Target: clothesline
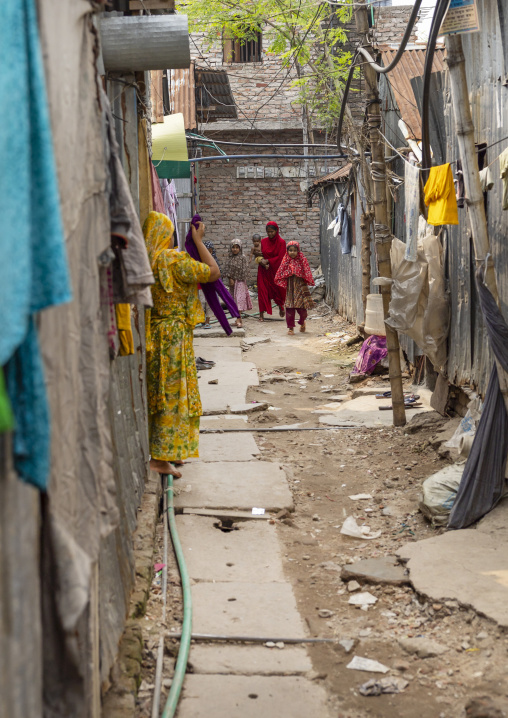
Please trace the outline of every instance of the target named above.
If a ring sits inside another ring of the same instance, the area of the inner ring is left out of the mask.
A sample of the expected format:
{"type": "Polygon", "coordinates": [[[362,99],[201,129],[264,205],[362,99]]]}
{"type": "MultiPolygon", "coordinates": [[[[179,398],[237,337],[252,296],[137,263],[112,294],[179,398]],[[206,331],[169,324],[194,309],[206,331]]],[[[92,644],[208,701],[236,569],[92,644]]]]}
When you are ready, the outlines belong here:
{"type": "MultiPolygon", "coordinates": [[[[394,152],[406,163],[412,165],[388,140],[379,129],[378,131],[380,135],[394,152]]],[[[491,144],[486,147],[482,147],[481,150],[486,152],[489,149],[507,140],[508,140],[508,136],[491,144]]],[[[484,168],[489,167],[493,164],[498,160],[502,153],[500,153],[484,168]]],[[[453,165],[456,164],[457,160],[453,160],[447,164],[453,165]]],[[[417,167],[418,171],[422,171],[429,168],[417,167]]]]}

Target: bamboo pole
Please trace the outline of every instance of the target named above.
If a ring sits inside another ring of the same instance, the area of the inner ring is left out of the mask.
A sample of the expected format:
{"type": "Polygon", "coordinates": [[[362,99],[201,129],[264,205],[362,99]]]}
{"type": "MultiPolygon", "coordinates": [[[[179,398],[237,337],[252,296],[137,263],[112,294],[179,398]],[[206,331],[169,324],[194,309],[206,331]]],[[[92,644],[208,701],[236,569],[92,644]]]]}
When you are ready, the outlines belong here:
{"type": "MultiPolygon", "coordinates": [[[[374,224],[374,236],[376,245],[378,270],[380,277],[391,278],[391,268],[390,253],[392,238],[390,227],[387,197],[387,183],[386,168],[383,145],[380,141],[379,130],[381,123],[381,114],[376,72],[368,63],[363,66],[366,86],[368,125],[372,159],[371,166],[375,223],[374,224]]],[[[403,426],[406,422],[400,360],[400,352],[397,332],[385,323],[389,366],[389,372],[393,411],[393,422],[395,426],[403,426]]],[[[368,10],[365,0],[359,0],[356,12],[356,24],[358,32],[365,40],[365,49],[372,54],[372,49],[368,43],[368,10]]],[[[390,283],[386,282],[380,287],[383,299],[384,317],[388,318],[390,297],[390,283]]]]}
{"type": "Polygon", "coordinates": [[[364,317],[364,322],[365,324],[367,297],[370,292],[371,276],[371,236],[370,231],[372,216],[370,213],[362,213],[360,226],[362,234],[361,259],[362,269],[362,298],[364,317]]]}
{"type": "MultiPolygon", "coordinates": [[[[451,35],[446,38],[447,60],[449,71],[452,102],[455,119],[455,127],[464,180],[466,201],[477,266],[485,262],[486,257],[490,254],[490,244],[488,235],[483,193],[481,189],[474,135],[474,126],[472,120],[466,76],[465,60],[461,35],[451,35]]],[[[493,260],[490,255],[484,280],[499,305],[499,298],[493,260]]],[[[500,389],[508,413],[508,375],[496,359],[500,389]]]]}

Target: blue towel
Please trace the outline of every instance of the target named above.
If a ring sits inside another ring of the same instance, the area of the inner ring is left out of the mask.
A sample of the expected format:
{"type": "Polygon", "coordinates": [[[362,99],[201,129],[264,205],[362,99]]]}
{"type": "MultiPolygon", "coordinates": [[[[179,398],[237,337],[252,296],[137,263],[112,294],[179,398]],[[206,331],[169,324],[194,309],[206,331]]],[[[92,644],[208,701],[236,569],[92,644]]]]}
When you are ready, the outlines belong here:
{"type": "Polygon", "coordinates": [[[2,329],[0,333],[0,365],[6,364],[6,381],[16,420],[16,429],[13,443],[15,468],[23,479],[42,488],[46,488],[49,471],[49,451],[50,431],[42,365],[33,314],[47,307],[70,300],[71,295],[59,199],[44,72],[38,33],[38,24],[34,0],[1,0],[0,5],[0,158],[0,304],[2,308],[2,329]],[[23,377],[18,371],[23,367],[23,377]]]}

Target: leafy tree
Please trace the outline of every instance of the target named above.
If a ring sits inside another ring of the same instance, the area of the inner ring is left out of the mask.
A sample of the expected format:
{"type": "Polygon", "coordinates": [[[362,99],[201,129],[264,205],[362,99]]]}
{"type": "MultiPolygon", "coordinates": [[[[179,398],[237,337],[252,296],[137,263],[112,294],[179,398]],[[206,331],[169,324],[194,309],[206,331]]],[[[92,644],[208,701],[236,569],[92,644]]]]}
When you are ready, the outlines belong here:
{"type": "Polygon", "coordinates": [[[333,6],[326,2],[302,0],[184,0],[178,8],[189,16],[190,31],[203,33],[206,46],[210,47],[226,38],[239,40],[242,44],[254,39],[259,30],[263,30],[267,50],[277,55],[299,91],[299,99],[313,125],[330,130],[335,127],[340,109],[341,91],[351,60],[351,54],[343,49],[348,36],[343,26],[351,17],[351,4],[346,0],[341,5],[333,6]]]}

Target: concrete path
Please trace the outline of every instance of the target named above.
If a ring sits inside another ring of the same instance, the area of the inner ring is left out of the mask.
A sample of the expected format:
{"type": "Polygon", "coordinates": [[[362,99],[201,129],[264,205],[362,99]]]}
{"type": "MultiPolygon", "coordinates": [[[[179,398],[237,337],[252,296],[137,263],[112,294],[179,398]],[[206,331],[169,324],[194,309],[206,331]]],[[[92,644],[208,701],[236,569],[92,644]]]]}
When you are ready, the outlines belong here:
{"type": "MultiPolygon", "coordinates": [[[[284,577],[281,549],[275,526],[266,520],[249,520],[253,508],[263,508],[266,512],[294,506],[285,473],[277,462],[261,461],[254,434],[243,433],[201,434],[200,458],[184,464],[182,480],[176,483],[175,505],[178,512],[177,525],[192,584],[193,632],[231,636],[279,638],[303,638],[308,636],[291,587],[284,577]]],[[[177,717],[182,718],[260,718],[308,718],[312,716],[328,718],[327,696],[323,688],[307,677],[312,666],[304,645],[267,646],[260,643],[193,643],[190,655],[191,674],[187,674],[177,717]]],[[[231,405],[245,404],[248,386],[259,384],[255,364],[243,362],[239,338],[221,336],[195,339],[196,355],[216,362],[214,369],[200,372],[200,388],[204,412],[202,428],[246,428],[246,416],[229,414],[231,405]],[[216,378],[219,384],[208,384],[216,378]]]]}

